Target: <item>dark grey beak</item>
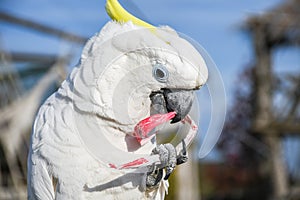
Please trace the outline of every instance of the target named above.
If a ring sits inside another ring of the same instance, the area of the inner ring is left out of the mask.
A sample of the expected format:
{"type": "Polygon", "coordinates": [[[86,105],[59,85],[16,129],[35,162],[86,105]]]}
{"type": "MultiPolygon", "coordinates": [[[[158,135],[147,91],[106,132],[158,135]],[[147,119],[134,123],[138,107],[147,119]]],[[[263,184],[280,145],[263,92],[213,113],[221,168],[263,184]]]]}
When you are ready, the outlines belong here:
{"type": "Polygon", "coordinates": [[[194,97],[194,92],[190,90],[170,89],[164,89],[161,91],[152,93],[150,96],[151,102],[152,102],[151,107],[151,114],[164,113],[175,111],[176,112],[176,116],[172,119],[171,123],[175,123],[180,121],[188,114],[191,109],[194,97]]]}

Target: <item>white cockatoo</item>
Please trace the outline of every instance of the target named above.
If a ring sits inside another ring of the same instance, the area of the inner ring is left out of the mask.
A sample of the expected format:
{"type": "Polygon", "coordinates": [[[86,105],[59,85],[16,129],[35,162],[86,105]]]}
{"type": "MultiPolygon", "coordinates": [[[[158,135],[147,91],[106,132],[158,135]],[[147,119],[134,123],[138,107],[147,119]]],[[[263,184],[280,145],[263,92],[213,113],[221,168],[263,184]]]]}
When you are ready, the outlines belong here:
{"type": "Polygon", "coordinates": [[[108,0],[106,6],[108,13],[113,20],[107,23],[100,32],[90,39],[84,47],[80,61],[60,87],[40,108],[34,124],[28,161],[28,199],[52,200],[81,199],[164,199],[168,186],[168,177],[176,165],[186,162],[187,158],[185,150],[197,132],[197,127],[188,114],[191,108],[194,92],[207,82],[208,72],[206,63],[198,51],[186,40],[182,38],[172,29],[168,27],[155,27],[131,15],[123,9],[117,0],[108,0]],[[188,126],[179,143],[157,144],[156,139],[156,134],[164,134],[164,125],[170,122],[182,126],[188,126]]]}

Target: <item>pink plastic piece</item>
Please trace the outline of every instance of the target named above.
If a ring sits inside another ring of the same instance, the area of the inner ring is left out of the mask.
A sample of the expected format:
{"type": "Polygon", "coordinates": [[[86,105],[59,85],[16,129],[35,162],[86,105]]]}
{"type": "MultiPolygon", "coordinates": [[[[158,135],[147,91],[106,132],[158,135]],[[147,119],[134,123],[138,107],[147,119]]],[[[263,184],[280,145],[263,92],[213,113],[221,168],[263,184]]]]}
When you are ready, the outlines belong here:
{"type": "Polygon", "coordinates": [[[109,166],[112,168],[117,169],[117,166],[113,164],[110,163],[109,166]]]}
{"type": "Polygon", "coordinates": [[[110,163],[109,165],[111,168],[118,169],[125,169],[135,167],[137,167],[143,164],[148,162],[148,160],[144,158],[140,158],[131,162],[127,163],[124,164],[119,167],[118,167],[114,164],[110,163]]]}
{"type": "Polygon", "coordinates": [[[138,166],[148,162],[149,161],[144,158],[140,158],[138,159],[133,161],[122,165],[120,168],[123,169],[129,168],[134,166],[138,166]]]}
{"type": "Polygon", "coordinates": [[[191,127],[193,131],[197,131],[198,129],[198,127],[193,121],[188,114],[181,122],[184,123],[188,123],[191,127]]]}
{"type": "Polygon", "coordinates": [[[162,114],[156,114],[142,120],[135,126],[133,135],[134,135],[140,144],[142,145],[145,143],[145,139],[147,141],[151,138],[148,137],[151,137],[152,139],[153,136],[149,134],[151,130],[152,130],[156,127],[170,120],[175,117],[176,113],[177,112],[168,112],[170,113],[162,114]]]}

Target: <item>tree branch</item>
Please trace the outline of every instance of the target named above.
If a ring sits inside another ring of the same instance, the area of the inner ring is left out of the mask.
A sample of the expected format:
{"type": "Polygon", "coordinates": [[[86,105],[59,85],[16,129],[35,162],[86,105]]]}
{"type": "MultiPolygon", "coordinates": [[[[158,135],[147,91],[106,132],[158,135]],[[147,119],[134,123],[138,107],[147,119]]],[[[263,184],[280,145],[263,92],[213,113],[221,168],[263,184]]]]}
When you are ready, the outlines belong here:
{"type": "Polygon", "coordinates": [[[1,12],[0,13],[0,20],[13,24],[25,27],[30,29],[58,37],[72,42],[83,44],[88,40],[88,38],[79,36],[72,33],[67,32],[54,28],[35,22],[29,20],[16,17],[7,13],[1,12]]]}

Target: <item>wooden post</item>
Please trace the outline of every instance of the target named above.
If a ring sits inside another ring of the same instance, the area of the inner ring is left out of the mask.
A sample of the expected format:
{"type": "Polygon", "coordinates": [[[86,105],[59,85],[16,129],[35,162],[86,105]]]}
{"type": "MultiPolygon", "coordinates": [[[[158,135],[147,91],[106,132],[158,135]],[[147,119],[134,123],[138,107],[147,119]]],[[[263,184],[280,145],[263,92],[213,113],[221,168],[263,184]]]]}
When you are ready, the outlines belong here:
{"type": "Polygon", "coordinates": [[[193,157],[193,153],[196,150],[192,147],[196,146],[194,144],[189,150],[189,158],[188,162],[178,166],[176,173],[176,187],[175,196],[177,200],[201,200],[199,192],[199,176],[198,163],[191,157],[193,157]]]}
{"type": "Polygon", "coordinates": [[[270,149],[270,157],[269,161],[271,166],[271,175],[273,186],[273,195],[272,199],[278,199],[282,198],[286,196],[288,192],[288,185],[287,174],[285,164],[283,159],[281,141],[279,137],[280,134],[276,133],[277,129],[271,129],[270,126],[273,120],[272,111],[272,78],[271,55],[272,46],[271,46],[269,41],[267,29],[264,23],[257,22],[253,28],[254,41],[254,47],[256,59],[255,75],[256,91],[256,100],[255,111],[254,128],[257,132],[263,134],[266,142],[270,149]]]}

